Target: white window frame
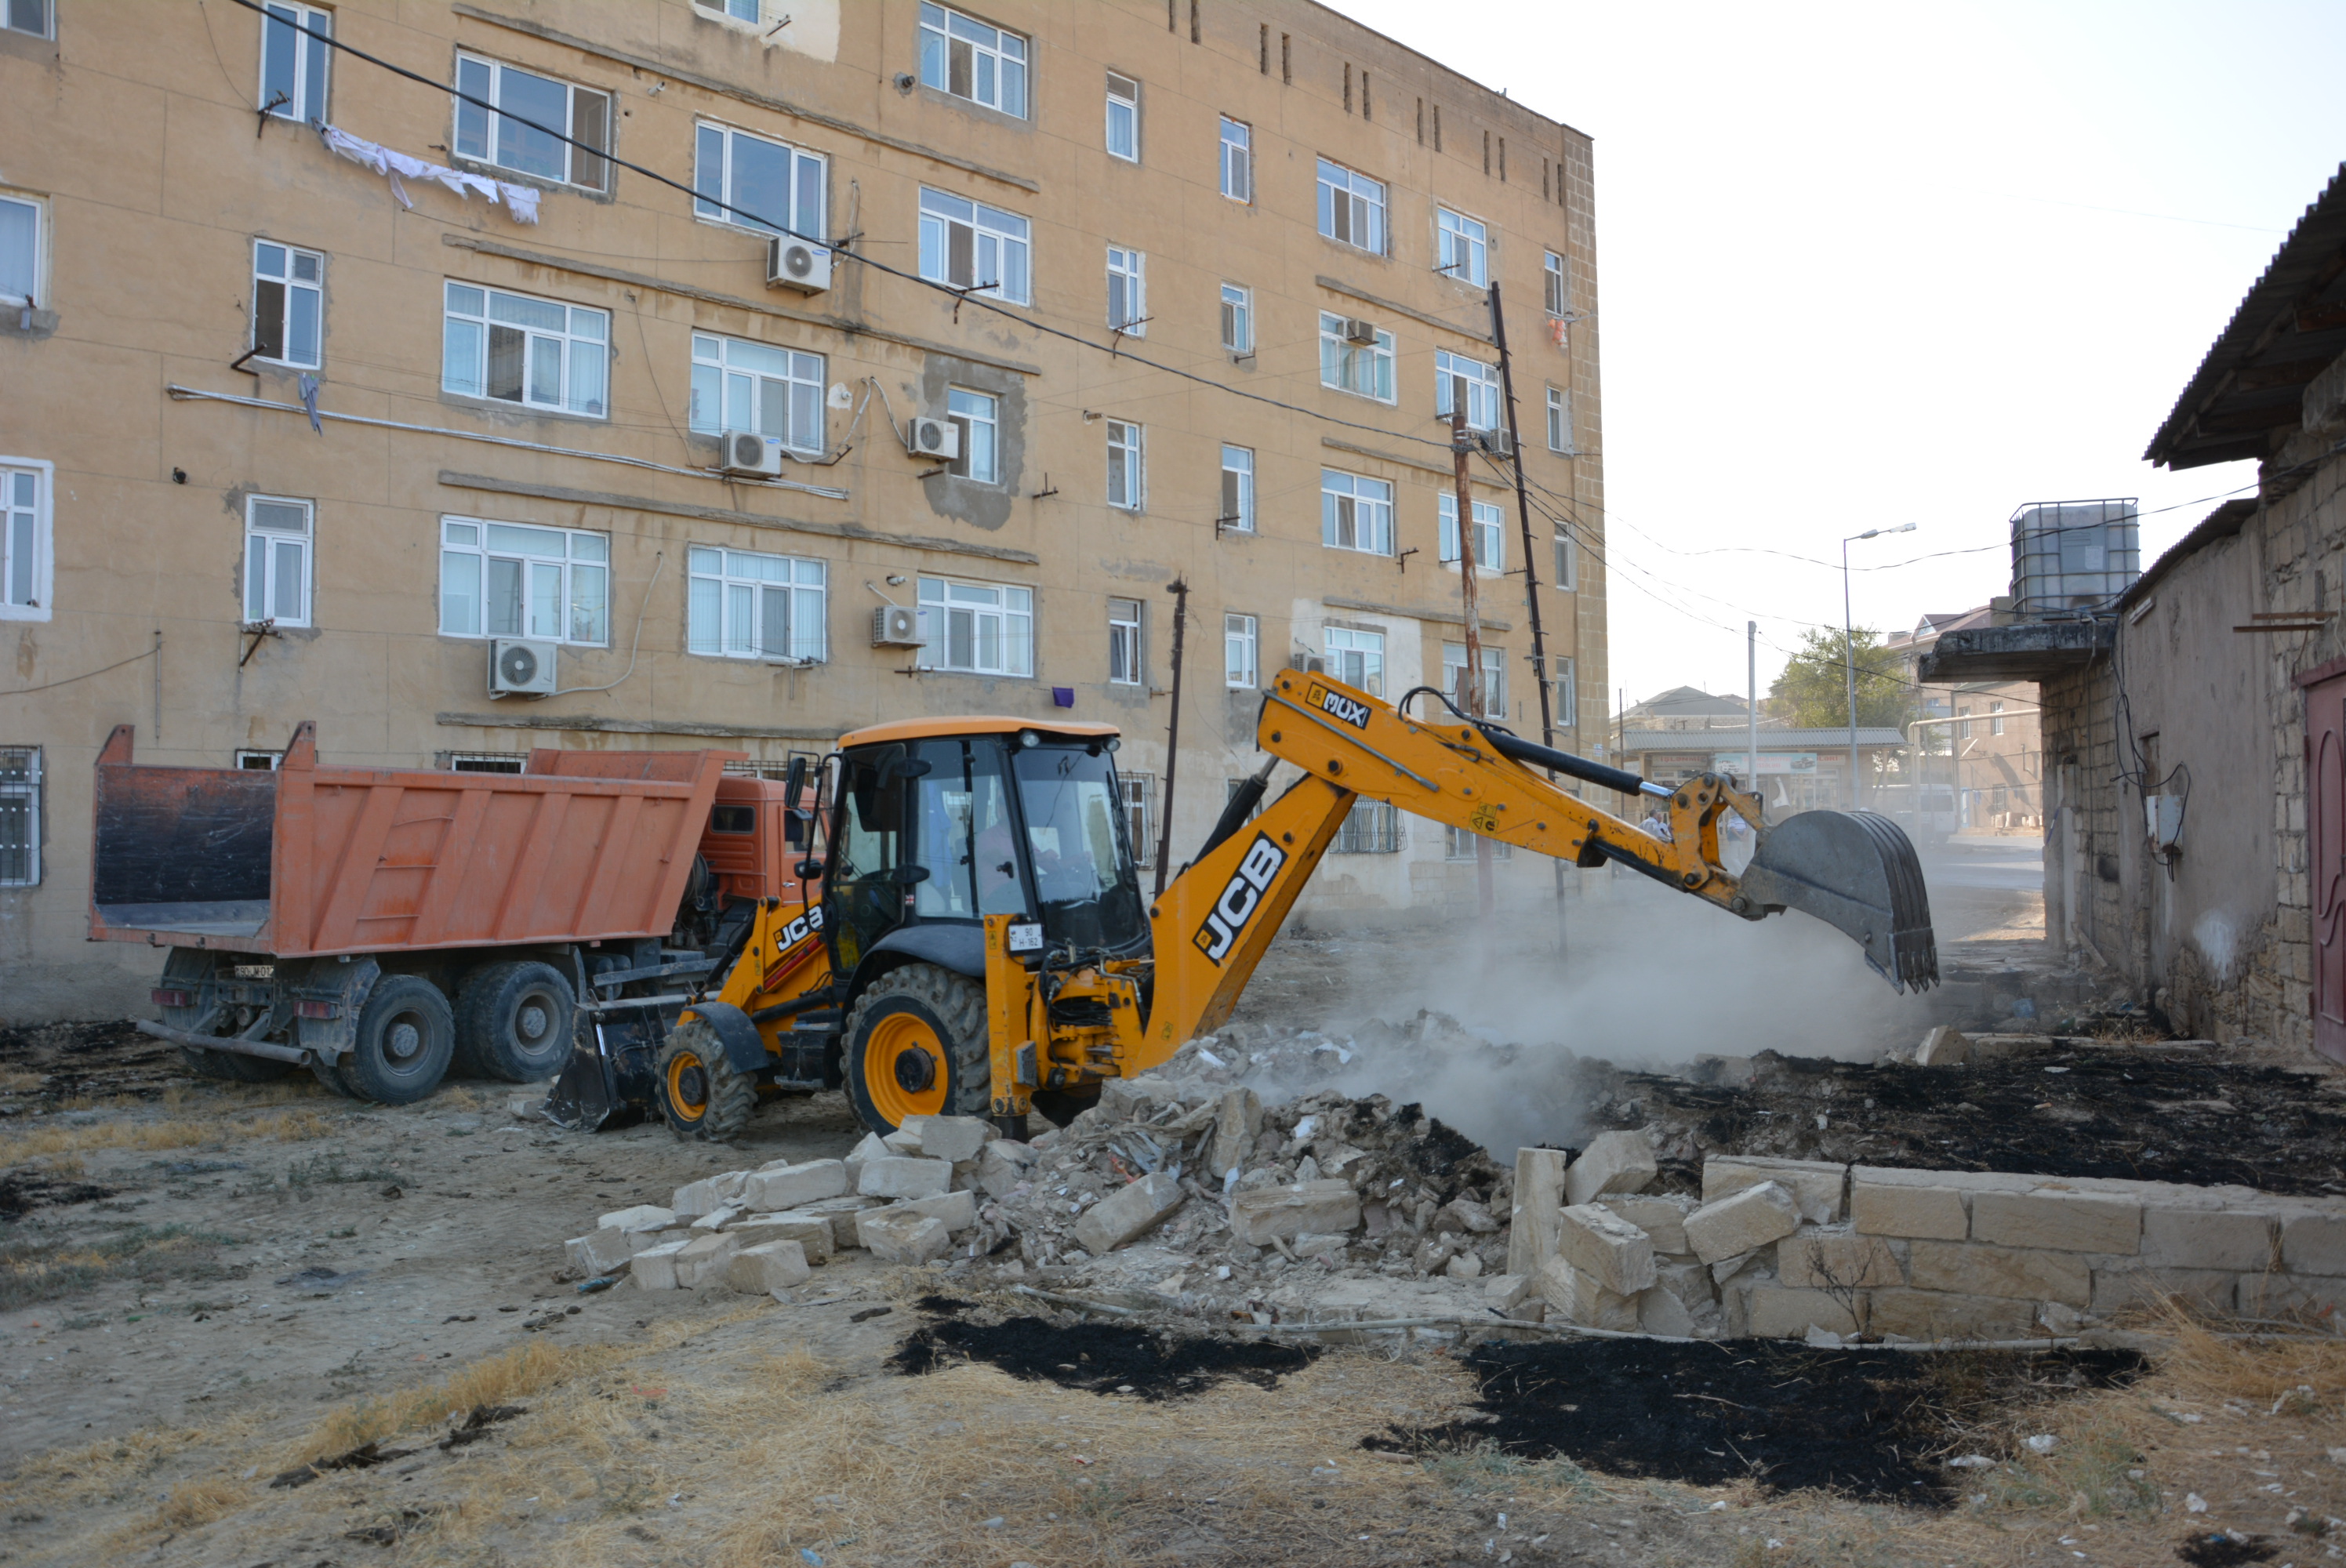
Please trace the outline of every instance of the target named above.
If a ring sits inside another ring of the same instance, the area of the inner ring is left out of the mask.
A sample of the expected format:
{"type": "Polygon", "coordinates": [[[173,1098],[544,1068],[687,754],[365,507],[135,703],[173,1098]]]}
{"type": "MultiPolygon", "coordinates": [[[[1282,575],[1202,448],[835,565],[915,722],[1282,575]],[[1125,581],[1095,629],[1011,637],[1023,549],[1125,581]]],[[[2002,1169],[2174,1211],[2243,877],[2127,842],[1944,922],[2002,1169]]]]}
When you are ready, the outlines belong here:
{"type": "Polygon", "coordinates": [[[1997,700],[1989,703],[1989,736],[2000,736],[2005,733],[2004,702],[1997,700]]]}
{"type": "Polygon", "coordinates": [[[52,618],[54,581],[53,535],[54,463],[43,460],[0,455],[0,621],[47,621],[52,618]],[[24,494],[29,488],[29,506],[24,494]]]}
{"type": "Polygon", "coordinates": [[[694,0],[696,9],[710,12],[726,20],[753,25],[762,23],[762,0],[694,0]]]}
{"type": "Polygon", "coordinates": [[[695,124],[694,216],[699,219],[767,235],[786,229],[800,238],[821,241],[827,234],[828,157],[773,137],[757,134],[718,121],[704,119],[695,124]],[[776,150],[788,162],[788,190],[783,212],[750,213],[733,205],[740,199],[736,174],[740,161],[738,146],[744,141],[776,150]]]}
{"type": "Polygon", "coordinates": [[[1027,78],[1030,51],[1025,36],[993,26],[956,9],[922,0],[917,11],[919,40],[919,76],[924,86],[1021,119],[1027,118],[1030,98],[1027,78]],[[968,49],[967,92],[952,86],[953,56],[956,43],[968,49]]]}
{"type": "Polygon", "coordinates": [[[1125,336],[1146,337],[1148,311],[1146,299],[1146,254],[1138,250],[1109,244],[1107,248],[1107,326],[1125,336]]]}
{"type": "Polygon", "coordinates": [[[999,445],[1000,398],[995,394],[958,387],[948,387],[947,419],[961,428],[961,453],[947,468],[957,476],[987,484],[999,484],[999,445]]]}
{"type": "Polygon", "coordinates": [[[732,549],[718,545],[691,545],[687,547],[688,597],[685,651],[697,657],[797,665],[827,663],[828,567],[822,560],[732,549]],[[771,614],[780,607],[782,644],[779,649],[763,640],[771,614]]]}
{"type": "MultiPolygon", "coordinates": [[[[1501,720],[1508,718],[1507,705],[1506,654],[1501,648],[1486,646],[1480,648],[1483,666],[1480,683],[1485,718],[1501,720]]],[[[1464,644],[1445,641],[1443,646],[1443,692],[1454,701],[1458,697],[1459,676],[1465,670],[1464,644]]]]}
{"type": "Polygon", "coordinates": [[[1330,623],[1322,626],[1323,656],[1329,675],[1380,697],[1383,696],[1387,650],[1387,635],[1382,630],[1330,623]]]}
{"type": "MultiPolygon", "coordinates": [[[[1467,830],[1444,826],[1444,860],[1454,862],[1470,862],[1477,860],[1476,843],[1479,836],[1467,830]]],[[[1512,859],[1512,845],[1495,839],[1490,840],[1493,860],[1506,860],[1512,859]]]]}
{"type": "Polygon", "coordinates": [[[1233,689],[1255,690],[1260,685],[1260,622],[1255,616],[1226,611],[1225,616],[1225,685],[1233,689]]]}
{"type": "Polygon", "coordinates": [[[1230,443],[1221,444],[1221,479],[1220,509],[1217,515],[1221,532],[1254,533],[1256,529],[1256,453],[1253,449],[1230,443]]]}
{"type": "Polygon", "coordinates": [[[1032,305],[1032,225],[1026,218],[951,192],[923,186],[919,197],[920,273],[924,280],[1022,306],[1032,305]],[[956,227],[969,230],[967,276],[954,277],[952,232],[956,227]]]}
{"type": "Polygon", "coordinates": [[[1135,78],[1109,70],[1106,74],[1105,104],[1105,148],[1110,156],[1132,163],[1140,162],[1140,85],[1135,78]]]}
{"type": "Polygon", "coordinates": [[[1443,350],[1436,350],[1436,414],[1446,420],[1451,414],[1455,382],[1464,382],[1467,399],[1467,428],[1484,433],[1497,430],[1499,423],[1500,382],[1496,366],[1443,350]]]}
{"type": "MultiPolygon", "coordinates": [[[[1475,538],[1475,563],[1477,573],[1504,573],[1504,513],[1498,504],[1479,500],[1471,502],[1475,538]]],[[[1455,492],[1446,491],[1437,494],[1439,563],[1454,570],[1459,569],[1460,557],[1455,492]]]]}
{"type": "Polygon", "coordinates": [[[1219,118],[1219,189],[1223,197],[1250,206],[1253,201],[1253,154],[1250,124],[1223,115],[1219,118]]]}
{"type": "Polygon", "coordinates": [[[45,199],[13,189],[0,189],[0,206],[22,208],[30,215],[31,252],[23,280],[28,287],[23,293],[0,287],[0,304],[34,308],[46,296],[47,226],[48,204],[45,199]]]}
{"type": "Polygon", "coordinates": [[[321,367],[323,323],[322,285],[325,259],[323,253],[256,237],[252,255],[251,345],[259,360],[311,371],[321,367]],[[278,291],[275,330],[280,352],[272,354],[262,349],[262,327],[267,317],[262,300],[263,288],[274,284],[278,291]],[[296,341],[295,328],[303,296],[307,296],[311,341],[308,357],[301,357],[296,341]],[[272,274],[264,270],[268,256],[273,250],[281,260],[280,270],[272,274]],[[300,277],[303,261],[310,263],[311,277],[300,277]]]}
{"type": "Polygon", "coordinates": [[[456,89],[497,107],[491,110],[462,98],[454,99],[454,123],[449,144],[454,158],[532,179],[601,193],[610,188],[610,154],[615,150],[617,106],[614,95],[485,56],[460,50],[456,62],[456,89]],[[536,117],[506,110],[505,87],[508,73],[564,89],[564,113],[559,129],[576,141],[588,143],[588,151],[564,141],[554,143],[560,158],[559,173],[505,160],[505,155],[524,156],[524,148],[508,145],[505,121],[513,120],[515,139],[541,135],[520,121],[536,117]],[[600,100],[601,137],[599,149],[584,131],[593,127],[582,122],[582,99],[600,100]]]}
{"type": "Polygon", "coordinates": [[[43,38],[52,37],[55,0],[6,0],[5,5],[0,5],[0,30],[11,31],[43,38]],[[25,9],[36,10],[38,27],[23,25],[19,20],[25,9]]]}
{"type": "Polygon", "coordinates": [[[690,430],[706,434],[745,430],[779,438],[787,450],[820,456],[826,449],[825,410],[827,365],[824,356],[788,347],[697,332],[691,336],[691,374],[688,418],[690,430]]]}
{"type": "Polygon", "coordinates": [[[333,48],[313,34],[332,35],[332,13],[311,6],[270,0],[263,19],[259,64],[260,88],[255,106],[271,116],[301,124],[327,119],[333,48]],[[268,107],[280,87],[270,87],[272,55],[280,48],[291,48],[289,100],[272,108],[268,107]]]}
{"type": "Polygon", "coordinates": [[[1487,287],[1489,243],[1487,226],[1481,220],[1443,207],[1436,207],[1436,270],[1445,276],[1478,287],[1487,287]]]}
{"type": "Polygon", "coordinates": [[[1237,357],[1250,357],[1254,351],[1255,330],[1252,292],[1250,288],[1224,281],[1220,285],[1220,319],[1222,345],[1225,351],[1237,357]]]}
{"type": "Polygon", "coordinates": [[[1145,429],[1139,423],[1111,418],[1105,421],[1107,501],[1111,507],[1135,513],[1144,510],[1146,492],[1145,429]]]}
{"type": "Polygon", "coordinates": [[[1126,823],[1135,860],[1151,860],[1153,844],[1152,823],[1156,798],[1155,777],[1152,773],[1119,769],[1116,773],[1126,816],[1126,823]]]}
{"type": "Polygon", "coordinates": [[[1322,467],[1322,546],[1387,556],[1393,555],[1392,484],[1332,468],[1322,467]],[[1352,537],[1349,544],[1343,537],[1349,531],[1352,537]]]}
{"type": "Polygon", "coordinates": [[[1575,657],[1568,656],[1559,656],[1556,660],[1558,671],[1555,680],[1556,695],[1555,722],[1559,728],[1577,729],[1577,695],[1575,657]]]}
{"type": "Polygon", "coordinates": [[[1544,250],[1544,303],[1550,317],[1561,318],[1568,314],[1569,301],[1569,276],[1565,259],[1560,253],[1544,250]]]}
{"type": "Polygon", "coordinates": [[[924,575],[917,578],[917,595],[926,641],[918,657],[920,669],[1031,678],[1034,669],[1034,590],[1028,586],[924,575]],[[954,664],[953,640],[955,618],[966,616],[969,660],[954,664]],[[986,664],[983,647],[990,635],[994,644],[994,661],[986,664]]]}
{"type": "Polygon", "coordinates": [[[1564,389],[1549,385],[1546,390],[1546,428],[1548,447],[1551,451],[1571,454],[1573,449],[1569,398],[1564,389]]]}
{"type": "Polygon", "coordinates": [[[41,882],[43,747],[0,746],[0,823],[15,816],[23,825],[21,864],[11,866],[8,840],[0,837],[0,887],[32,887],[41,882]]]}
{"type": "Polygon", "coordinates": [[[311,500],[257,494],[247,497],[241,594],[244,622],[249,625],[270,623],[280,627],[307,627],[314,625],[314,586],[315,506],[311,500]],[[260,521],[263,507],[288,509],[299,514],[301,524],[298,531],[265,525],[260,521]],[[285,575],[291,569],[295,606],[291,615],[278,611],[286,591],[285,575]]]}
{"type": "Polygon", "coordinates": [[[442,515],[439,636],[476,639],[529,638],[578,647],[609,647],[610,534],[452,514],[442,515]],[[488,629],[488,587],[492,562],[514,562],[518,573],[520,629],[488,629]],[[452,563],[461,574],[471,562],[472,613],[469,626],[451,611],[452,563]],[[546,570],[553,571],[557,596],[550,631],[545,620],[533,617],[533,599],[542,589],[546,570]],[[600,596],[599,626],[588,624],[583,636],[579,616],[590,592],[600,596]],[[525,529],[532,537],[491,536],[490,529],[525,529]],[[548,536],[560,539],[562,549],[556,553],[548,536]]]}
{"type": "Polygon", "coordinates": [[[1318,232],[1338,243],[1381,256],[1388,254],[1388,185],[1321,157],[1318,161],[1318,232]]]}
{"type": "Polygon", "coordinates": [[[597,421],[608,419],[609,312],[452,278],[444,285],[444,392],[597,421]],[[520,395],[510,399],[490,392],[488,382],[491,346],[496,327],[522,331],[525,339],[520,395]],[[562,329],[496,318],[498,298],[565,311],[562,329]],[[533,370],[542,351],[558,354],[560,398],[549,402],[532,395],[536,389],[533,370]],[[581,356],[592,355],[595,397],[578,401],[581,356]],[[464,374],[458,373],[458,344],[466,329],[477,329],[477,341],[464,374]],[[459,290],[480,296],[479,310],[460,309],[459,290]]]}
{"type": "Polygon", "coordinates": [[[1107,601],[1108,659],[1108,684],[1137,686],[1144,684],[1146,677],[1144,657],[1141,603],[1137,599],[1110,596],[1107,601]]]}
{"type": "Polygon", "coordinates": [[[1392,405],[1397,403],[1394,334],[1381,328],[1374,329],[1374,344],[1356,344],[1344,338],[1344,317],[1332,312],[1320,313],[1321,382],[1323,387],[1392,405]]]}
{"type": "Polygon", "coordinates": [[[1554,535],[1554,588],[1563,592],[1577,592],[1577,540],[1566,530],[1559,528],[1554,535]]]}

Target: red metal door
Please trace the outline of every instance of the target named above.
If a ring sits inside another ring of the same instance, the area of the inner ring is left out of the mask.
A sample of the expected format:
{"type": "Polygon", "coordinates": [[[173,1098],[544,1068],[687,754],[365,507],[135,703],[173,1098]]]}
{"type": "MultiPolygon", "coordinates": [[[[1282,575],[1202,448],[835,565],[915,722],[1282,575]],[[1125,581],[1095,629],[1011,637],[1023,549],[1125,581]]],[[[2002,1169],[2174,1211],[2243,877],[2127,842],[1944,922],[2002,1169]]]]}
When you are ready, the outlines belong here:
{"type": "Polygon", "coordinates": [[[2314,1044],[2319,1054],[2346,1064],[2346,674],[2310,686],[2306,690],[2307,769],[2309,844],[2309,901],[2312,925],[2314,1044]]]}

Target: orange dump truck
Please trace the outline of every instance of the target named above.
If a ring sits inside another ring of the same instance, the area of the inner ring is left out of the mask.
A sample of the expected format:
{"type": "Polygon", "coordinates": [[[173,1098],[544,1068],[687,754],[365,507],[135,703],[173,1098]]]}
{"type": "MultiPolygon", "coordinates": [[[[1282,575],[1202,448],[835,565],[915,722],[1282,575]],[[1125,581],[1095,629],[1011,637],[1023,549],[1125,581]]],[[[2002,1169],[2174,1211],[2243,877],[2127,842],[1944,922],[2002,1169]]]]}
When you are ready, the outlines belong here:
{"type": "Polygon", "coordinates": [[[664,995],[706,972],[765,897],[798,896],[780,784],[723,772],[740,752],[533,750],[518,775],[320,765],[311,724],[301,724],[275,771],[138,765],[129,726],[117,728],[97,761],[89,937],[168,949],[154,998],[162,1020],[138,1027],[179,1045],[199,1073],[254,1082],[307,1066],[325,1085],[357,1098],[402,1104],[425,1096],[449,1071],[526,1082],[553,1077],[569,1054],[577,1023],[627,1021],[658,1033],[664,995]]]}

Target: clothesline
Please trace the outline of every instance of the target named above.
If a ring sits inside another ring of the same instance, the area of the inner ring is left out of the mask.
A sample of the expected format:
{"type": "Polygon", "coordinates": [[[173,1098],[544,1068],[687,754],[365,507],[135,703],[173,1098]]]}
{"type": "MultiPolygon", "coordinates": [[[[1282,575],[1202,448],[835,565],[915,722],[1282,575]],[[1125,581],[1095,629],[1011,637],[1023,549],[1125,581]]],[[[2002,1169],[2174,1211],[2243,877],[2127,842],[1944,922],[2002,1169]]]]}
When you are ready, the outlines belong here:
{"type": "Polygon", "coordinates": [[[414,204],[403,187],[403,178],[437,183],[464,198],[476,190],[494,204],[502,200],[515,222],[537,223],[540,192],[534,188],[432,163],[395,151],[321,121],[312,122],[324,145],[332,151],[384,177],[403,208],[412,210],[414,204]]]}

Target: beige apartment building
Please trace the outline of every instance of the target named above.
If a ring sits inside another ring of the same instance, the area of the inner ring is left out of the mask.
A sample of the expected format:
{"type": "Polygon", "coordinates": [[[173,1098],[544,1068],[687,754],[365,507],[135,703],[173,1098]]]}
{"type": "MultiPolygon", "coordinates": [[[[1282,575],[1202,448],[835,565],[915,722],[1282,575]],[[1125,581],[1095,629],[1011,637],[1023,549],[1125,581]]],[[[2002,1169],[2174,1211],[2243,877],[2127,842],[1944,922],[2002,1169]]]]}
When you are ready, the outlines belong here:
{"type": "MultiPolygon", "coordinates": [[[[1606,737],[1596,302],[1589,140],[1326,8],[1292,0],[481,0],[475,3],[0,0],[0,1021],[107,1014],[143,1005],[154,956],[86,941],[92,759],[115,725],[134,724],[142,760],[266,768],[305,718],[326,760],[398,767],[517,769],[532,747],[733,748],[770,769],[874,719],[983,711],[1117,722],[1147,858],[1163,823],[1177,580],[1188,585],[1173,859],[1178,867],[1246,770],[1263,672],[1304,658],[1394,696],[1464,670],[1446,411],[1458,396],[1478,431],[1505,428],[1485,283],[1501,282],[1532,514],[1528,553],[1505,463],[1478,453],[1472,502],[1490,700],[1536,734],[1545,681],[1561,746],[1594,750],[1606,737]],[[1536,576],[1548,664],[1534,666],[1525,566],[1536,576]]],[[[1473,850],[1432,825],[1360,812],[1302,911],[1327,925],[1452,910],[1474,899],[1473,850]]],[[[1548,866],[1501,865],[1503,900],[1551,897],[1548,866]]]]}

